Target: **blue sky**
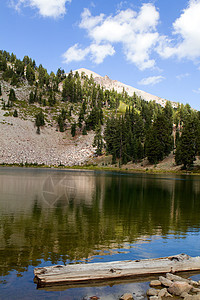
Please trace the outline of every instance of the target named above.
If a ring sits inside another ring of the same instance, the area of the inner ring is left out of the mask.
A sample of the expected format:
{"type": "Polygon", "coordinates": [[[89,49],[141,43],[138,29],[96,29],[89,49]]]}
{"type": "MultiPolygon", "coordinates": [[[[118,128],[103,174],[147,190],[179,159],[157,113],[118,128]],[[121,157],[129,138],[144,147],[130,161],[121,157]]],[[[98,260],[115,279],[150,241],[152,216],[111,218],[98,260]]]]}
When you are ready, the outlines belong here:
{"type": "Polygon", "coordinates": [[[107,75],[112,78],[153,94],[170,100],[189,104],[200,111],[200,83],[199,79],[200,67],[200,0],[160,0],[148,1],[134,0],[130,1],[104,0],[99,1],[57,0],[0,0],[0,48],[7,51],[12,52],[22,59],[26,54],[36,60],[37,65],[41,64],[50,71],[56,72],[59,67],[64,68],[65,72],[83,67],[94,71],[102,76],[107,75]]]}

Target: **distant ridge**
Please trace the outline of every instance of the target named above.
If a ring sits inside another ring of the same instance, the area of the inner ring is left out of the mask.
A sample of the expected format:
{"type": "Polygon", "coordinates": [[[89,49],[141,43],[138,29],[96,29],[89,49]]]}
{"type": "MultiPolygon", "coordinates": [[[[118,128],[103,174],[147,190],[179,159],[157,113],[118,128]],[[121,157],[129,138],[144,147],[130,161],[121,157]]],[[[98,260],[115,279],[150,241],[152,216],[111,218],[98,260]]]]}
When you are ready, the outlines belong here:
{"type": "MultiPolygon", "coordinates": [[[[161,104],[159,105],[165,106],[165,104],[167,100],[163,98],[156,96],[144,91],[138,89],[120,82],[119,81],[110,79],[107,75],[105,76],[104,77],[92,71],[85,68],[79,68],[81,69],[74,70],[73,73],[74,73],[78,72],[80,76],[82,74],[80,73],[85,73],[88,77],[93,76],[95,82],[106,89],[111,90],[113,89],[120,93],[123,91],[123,87],[126,92],[127,92],[129,96],[133,96],[133,95],[135,91],[136,95],[147,101],[155,100],[155,102],[161,104]]],[[[177,107],[178,103],[170,101],[171,102],[173,107],[177,107]]]]}

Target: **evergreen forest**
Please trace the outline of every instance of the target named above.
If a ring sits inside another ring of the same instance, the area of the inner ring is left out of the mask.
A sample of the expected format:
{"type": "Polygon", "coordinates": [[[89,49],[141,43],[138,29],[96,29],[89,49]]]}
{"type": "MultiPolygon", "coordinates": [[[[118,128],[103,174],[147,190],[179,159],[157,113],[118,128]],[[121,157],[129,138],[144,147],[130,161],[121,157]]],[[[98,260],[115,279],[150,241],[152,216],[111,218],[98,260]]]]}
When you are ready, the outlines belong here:
{"type": "Polygon", "coordinates": [[[121,94],[114,90],[108,90],[96,83],[92,75],[88,77],[85,73],[66,72],[59,67],[56,73],[47,71],[41,64],[37,66],[35,60],[27,56],[20,60],[12,53],[0,50],[0,93],[1,109],[5,111],[5,115],[25,119],[30,118],[35,125],[37,134],[41,132],[42,128],[48,124],[55,125],[57,130],[61,132],[69,131],[73,137],[80,135],[87,135],[90,130],[94,132],[93,146],[96,147],[96,156],[107,155],[112,155],[112,164],[124,165],[130,162],[140,162],[146,157],[151,164],[157,164],[171,153],[175,155],[176,164],[181,165],[184,170],[192,168],[196,157],[200,155],[200,112],[191,108],[189,104],[184,105],[179,103],[175,106],[168,100],[163,107],[153,99],[148,102],[134,94],[130,97],[124,89],[121,94]],[[7,97],[5,101],[4,97],[5,93],[7,97]]]}

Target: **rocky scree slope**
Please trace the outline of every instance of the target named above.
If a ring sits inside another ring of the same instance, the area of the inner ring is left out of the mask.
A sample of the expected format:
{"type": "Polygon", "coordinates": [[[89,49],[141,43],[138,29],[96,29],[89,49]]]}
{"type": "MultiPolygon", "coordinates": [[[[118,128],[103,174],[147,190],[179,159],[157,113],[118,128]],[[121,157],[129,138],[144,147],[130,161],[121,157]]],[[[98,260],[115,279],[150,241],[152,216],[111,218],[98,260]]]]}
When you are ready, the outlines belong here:
{"type": "MultiPolygon", "coordinates": [[[[34,118],[29,115],[25,115],[19,112],[20,117],[16,118],[11,115],[9,111],[2,109],[2,105],[3,99],[6,103],[8,100],[8,93],[13,86],[1,79],[2,96],[0,98],[1,107],[0,108],[0,164],[19,164],[24,163],[32,164],[30,163],[42,164],[50,166],[57,166],[61,164],[67,166],[69,166],[85,164],[90,157],[94,154],[95,150],[92,145],[94,137],[94,132],[89,132],[87,136],[79,135],[73,138],[72,138],[69,130],[62,133],[57,131],[56,124],[52,122],[46,125],[41,129],[40,134],[36,134],[36,128],[34,125],[34,118]]],[[[19,88],[14,88],[16,96],[21,101],[28,99],[31,87],[27,85],[19,88]]]]}

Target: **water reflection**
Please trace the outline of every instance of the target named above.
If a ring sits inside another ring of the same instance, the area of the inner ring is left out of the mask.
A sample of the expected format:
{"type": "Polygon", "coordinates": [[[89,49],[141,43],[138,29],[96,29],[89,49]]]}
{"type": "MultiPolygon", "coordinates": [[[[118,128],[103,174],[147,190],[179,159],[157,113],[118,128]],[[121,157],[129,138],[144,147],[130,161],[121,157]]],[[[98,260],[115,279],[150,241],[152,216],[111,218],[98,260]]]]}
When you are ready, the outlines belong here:
{"type": "Polygon", "coordinates": [[[89,260],[94,255],[106,254],[105,249],[111,252],[119,248],[128,247],[140,240],[147,240],[149,236],[157,236],[166,237],[170,234],[174,234],[178,237],[193,231],[199,231],[200,225],[200,182],[198,177],[177,177],[145,175],[123,175],[113,173],[93,172],[61,171],[14,169],[0,169],[0,269],[1,275],[6,275],[12,270],[16,270],[19,274],[28,269],[29,265],[36,266],[43,261],[51,261],[52,265],[60,261],[64,263],[85,259],[89,260]]]}

